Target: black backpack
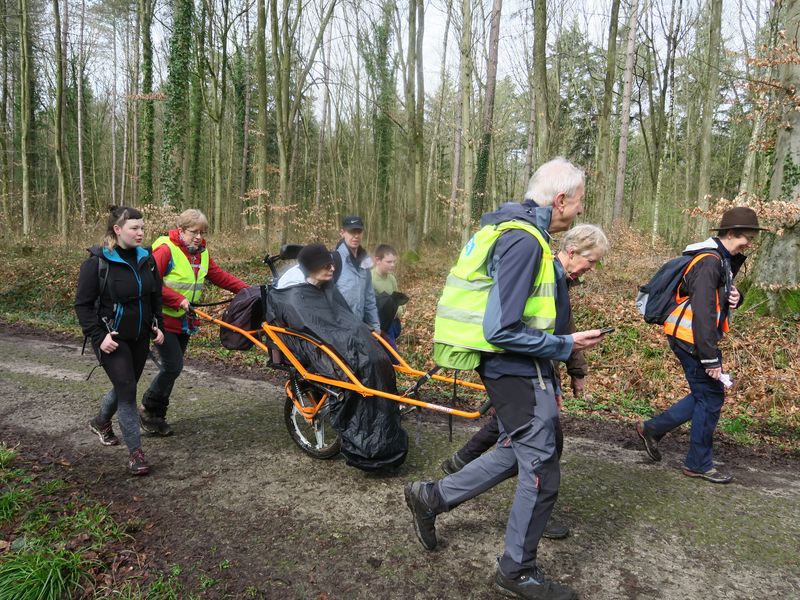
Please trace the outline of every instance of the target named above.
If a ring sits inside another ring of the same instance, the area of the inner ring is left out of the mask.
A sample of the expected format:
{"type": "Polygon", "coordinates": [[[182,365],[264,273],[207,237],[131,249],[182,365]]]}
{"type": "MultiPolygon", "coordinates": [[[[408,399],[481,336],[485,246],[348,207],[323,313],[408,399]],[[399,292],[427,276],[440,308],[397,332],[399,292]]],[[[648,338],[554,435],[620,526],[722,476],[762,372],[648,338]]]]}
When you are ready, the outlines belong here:
{"type": "Polygon", "coordinates": [[[671,259],[662,265],[659,269],[647,283],[639,287],[636,302],[637,309],[643,316],[645,322],[653,324],[663,324],[677,305],[675,296],[678,288],[689,269],[703,256],[712,255],[719,257],[718,253],[714,251],[704,251],[694,254],[687,254],[671,259]]]}

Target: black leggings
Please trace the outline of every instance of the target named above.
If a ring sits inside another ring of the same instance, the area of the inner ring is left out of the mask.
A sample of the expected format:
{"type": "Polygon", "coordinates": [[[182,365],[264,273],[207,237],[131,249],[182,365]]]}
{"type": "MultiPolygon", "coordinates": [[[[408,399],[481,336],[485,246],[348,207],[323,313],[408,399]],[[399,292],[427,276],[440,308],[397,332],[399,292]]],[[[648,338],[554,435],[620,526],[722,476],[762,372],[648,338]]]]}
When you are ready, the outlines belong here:
{"type": "Polygon", "coordinates": [[[114,414],[118,412],[118,418],[122,434],[128,449],[132,452],[142,447],[137,408],[137,383],[141,375],[149,353],[149,336],[143,336],[137,340],[119,340],[117,349],[108,355],[98,350],[102,365],[114,387],[102,400],[99,418],[102,423],[109,422],[114,414]]]}

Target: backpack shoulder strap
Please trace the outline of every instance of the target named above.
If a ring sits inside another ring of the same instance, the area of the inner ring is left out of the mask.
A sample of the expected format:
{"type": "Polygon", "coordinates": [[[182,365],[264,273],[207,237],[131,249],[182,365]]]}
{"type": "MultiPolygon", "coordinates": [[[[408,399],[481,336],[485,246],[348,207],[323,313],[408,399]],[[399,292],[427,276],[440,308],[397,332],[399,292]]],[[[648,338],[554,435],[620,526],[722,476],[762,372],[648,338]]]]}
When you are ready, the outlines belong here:
{"type": "Polygon", "coordinates": [[[678,304],[680,304],[689,297],[686,296],[682,296],[680,292],[686,277],[690,270],[702,259],[708,256],[714,256],[721,262],[722,259],[718,253],[712,251],[710,252],[702,252],[695,255],[685,268],[682,275],[675,294],[675,298],[678,304]]]}
{"type": "Polygon", "coordinates": [[[98,270],[99,292],[98,298],[103,294],[107,286],[109,267],[108,262],[102,259],[103,258],[98,258],[98,270]]]}
{"type": "Polygon", "coordinates": [[[335,285],[341,276],[342,272],[343,262],[342,257],[338,250],[334,250],[332,253],[333,261],[335,268],[333,276],[333,281],[335,285]]]}

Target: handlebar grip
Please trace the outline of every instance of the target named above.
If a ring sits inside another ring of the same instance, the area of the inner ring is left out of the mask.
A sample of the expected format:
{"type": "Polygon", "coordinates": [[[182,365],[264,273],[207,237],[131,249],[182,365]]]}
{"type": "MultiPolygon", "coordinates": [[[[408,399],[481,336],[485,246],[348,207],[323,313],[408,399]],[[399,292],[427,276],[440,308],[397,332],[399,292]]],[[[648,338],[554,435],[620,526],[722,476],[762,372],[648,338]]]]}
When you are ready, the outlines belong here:
{"type": "Polygon", "coordinates": [[[481,416],[485,415],[491,407],[492,405],[491,399],[487,399],[481,406],[478,410],[478,411],[481,416]]]}

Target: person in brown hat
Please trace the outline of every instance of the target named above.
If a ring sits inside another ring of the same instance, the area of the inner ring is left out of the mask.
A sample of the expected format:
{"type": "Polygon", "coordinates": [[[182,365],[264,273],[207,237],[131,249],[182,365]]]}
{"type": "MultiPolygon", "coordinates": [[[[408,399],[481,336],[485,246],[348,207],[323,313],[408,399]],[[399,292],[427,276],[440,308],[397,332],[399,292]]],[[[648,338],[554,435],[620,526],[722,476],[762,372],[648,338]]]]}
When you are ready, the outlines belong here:
{"type": "Polygon", "coordinates": [[[684,423],[691,421],[690,445],[682,471],[684,475],[703,479],[715,483],[729,483],[734,476],[719,472],[714,466],[712,448],[713,436],[724,400],[724,388],[732,383],[724,372],[722,356],[718,345],[728,327],[729,311],[739,306],[744,298],[733,284],[733,280],[746,258],[742,252],[751,246],[761,228],[756,213],[748,207],[735,207],[723,213],[716,235],[704,241],[687,246],[683,253],[693,257],[676,292],[677,305],[663,325],[670,347],[681,363],[691,392],[664,412],[649,420],[637,423],[636,430],[648,455],[656,462],[662,459],[657,443],[663,436],[684,423]]]}

